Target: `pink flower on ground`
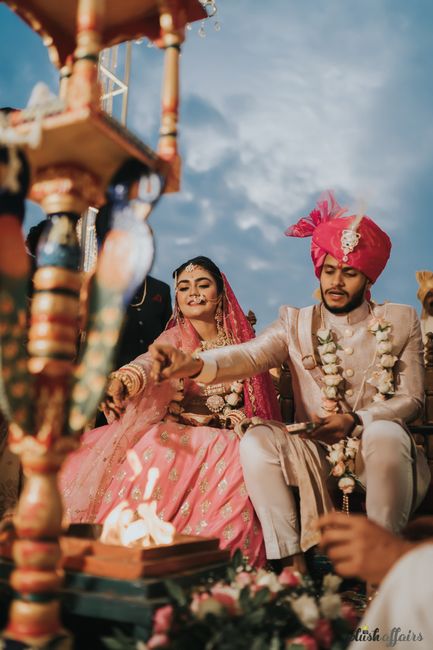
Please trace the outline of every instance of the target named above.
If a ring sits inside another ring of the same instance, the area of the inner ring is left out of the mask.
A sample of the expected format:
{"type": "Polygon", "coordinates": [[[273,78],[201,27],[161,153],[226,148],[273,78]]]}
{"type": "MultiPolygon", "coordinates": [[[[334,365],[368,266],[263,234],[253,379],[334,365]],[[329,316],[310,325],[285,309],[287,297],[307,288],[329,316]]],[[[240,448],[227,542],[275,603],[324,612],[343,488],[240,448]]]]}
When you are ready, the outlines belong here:
{"type": "Polygon", "coordinates": [[[236,576],[235,580],[237,585],[241,587],[250,586],[253,581],[253,577],[251,573],[244,571],[240,571],[236,576]]]}
{"type": "Polygon", "coordinates": [[[229,613],[233,615],[239,612],[238,594],[237,590],[229,586],[221,585],[215,585],[211,590],[212,597],[226,609],[229,613]]]}
{"type": "Polygon", "coordinates": [[[147,648],[151,649],[163,648],[168,647],[169,643],[169,641],[168,637],[164,634],[154,634],[147,642],[147,648]]]}
{"type": "Polygon", "coordinates": [[[305,634],[301,635],[286,640],[285,650],[291,650],[292,648],[296,648],[296,650],[299,650],[299,648],[303,648],[305,650],[320,650],[314,638],[309,635],[305,634]]]}
{"type": "Polygon", "coordinates": [[[333,634],[332,627],[328,619],[319,619],[314,629],[313,633],[315,638],[319,644],[320,647],[327,649],[331,647],[333,640],[333,634]]]}
{"type": "Polygon", "coordinates": [[[291,567],[285,567],[278,577],[280,584],[286,587],[295,587],[300,585],[301,581],[298,575],[294,571],[291,567]]]}
{"type": "Polygon", "coordinates": [[[153,620],[153,630],[154,634],[158,634],[165,633],[169,630],[171,625],[173,614],[173,608],[171,605],[167,605],[156,610],[153,620]]]}
{"type": "Polygon", "coordinates": [[[208,614],[212,614],[216,616],[220,615],[224,609],[221,603],[207,593],[194,593],[190,607],[193,614],[200,620],[204,618],[208,614]]]}
{"type": "Polygon", "coordinates": [[[341,608],[341,614],[343,619],[347,621],[351,629],[355,629],[357,626],[361,617],[356,612],[352,605],[348,603],[342,603],[341,608]]]}

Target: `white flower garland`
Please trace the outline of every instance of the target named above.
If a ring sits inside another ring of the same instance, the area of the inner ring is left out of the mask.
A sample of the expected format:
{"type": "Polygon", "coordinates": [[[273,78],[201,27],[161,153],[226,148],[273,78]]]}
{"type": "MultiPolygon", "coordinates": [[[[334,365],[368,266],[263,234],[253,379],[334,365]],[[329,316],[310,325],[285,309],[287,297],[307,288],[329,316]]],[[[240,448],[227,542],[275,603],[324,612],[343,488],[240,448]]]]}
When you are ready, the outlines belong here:
{"type": "Polygon", "coordinates": [[[377,346],[377,352],[380,356],[376,368],[371,377],[367,382],[376,388],[377,392],[373,399],[375,401],[384,401],[389,396],[393,395],[395,391],[393,368],[399,358],[392,354],[392,344],[390,337],[392,327],[390,323],[384,320],[373,317],[368,324],[368,330],[375,335],[377,346]]]}
{"type": "MultiPolygon", "coordinates": [[[[376,388],[377,392],[373,398],[375,402],[382,401],[393,395],[395,391],[393,368],[399,358],[392,354],[391,332],[393,326],[383,319],[373,317],[368,324],[368,330],[376,337],[376,353],[379,357],[375,369],[367,382],[376,388]]],[[[338,364],[337,347],[332,330],[323,328],[317,331],[318,349],[322,367],[324,373],[322,391],[322,407],[327,414],[338,413],[340,409],[339,401],[342,396],[343,377],[338,364]]],[[[362,487],[354,471],[355,467],[355,457],[361,441],[357,438],[348,437],[332,445],[328,445],[328,454],[327,458],[332,465],[331,474],[339,479],[338,484],[343,493],[343,509],[348,513],[348,495],[352,493],[357,483],[362,487]]]]}

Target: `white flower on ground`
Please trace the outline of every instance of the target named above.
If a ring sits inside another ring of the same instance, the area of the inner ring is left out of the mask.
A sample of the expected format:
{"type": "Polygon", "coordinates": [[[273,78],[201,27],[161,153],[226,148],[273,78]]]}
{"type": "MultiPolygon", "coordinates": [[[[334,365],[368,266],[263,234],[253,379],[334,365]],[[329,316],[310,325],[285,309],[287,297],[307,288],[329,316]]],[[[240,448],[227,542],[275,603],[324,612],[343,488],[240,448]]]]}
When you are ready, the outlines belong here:
{"type": "Polygon", "coordinates": [[[215,598],[212,597],[207,594],[195,594],[190,607],[192,612],[196,615],[198,619],[203,619],[207,614],[211,614],[218,615],[222,613],[224,609],[223,605],[215,598]]]}
{"type": "Polygon", "coordinates": [[[278,579],[275,573],[271,572],[263,572],[260,576],[256,581],[256,586],[267,587],[271,593],[275,593],[283,589],[283,588],[278,579]]]}
{"type": "Polygon", "coordinates": [[[291,607],[303,625],[309,629],[314,629],[320,615],[314,598],[304,594],[299,597],[299,598],[291,600],[291,607]]]}
{"type": "Polygon", "coordinates": [[[339,595],[335,593],[325,593],[319,600],[320,605],[320,609],[324,617],[332,620],[340,617],[341,613],[341,599],[339,595]]]}
{"type": "Polygon", "coordinates": [[[343,579],[333,573],[329,573],[324,576],[323,583],[323,588],[325,592],[329,592],[333,593],[337,592],[338,589],[343,579]]]}

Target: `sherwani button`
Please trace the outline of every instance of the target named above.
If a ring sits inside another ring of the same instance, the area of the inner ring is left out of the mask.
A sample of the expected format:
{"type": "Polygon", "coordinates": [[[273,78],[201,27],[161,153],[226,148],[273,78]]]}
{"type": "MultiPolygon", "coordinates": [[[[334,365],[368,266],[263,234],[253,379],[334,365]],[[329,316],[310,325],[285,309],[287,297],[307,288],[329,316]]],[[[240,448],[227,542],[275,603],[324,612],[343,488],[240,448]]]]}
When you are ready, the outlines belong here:
{"type": "Polygon", "coordinates": [[[350,369],[346,369],[345,373],[347,377],[353,377],[354,373],[354,370],[349,368],[350,369]]]}
{"type": "Polygon", "coordinates": [[[344,331],[344,335],[347,337],[351,337],[353,334],[353,330],[349,328],[346,328],[344,331]]]}
{"type": "Polygon", "coordinates": [[[351,347],[346,347],[345,349],[344,347],[344,352],[348,355],[354,354],[353,353],[353,348],[351,347]]]}

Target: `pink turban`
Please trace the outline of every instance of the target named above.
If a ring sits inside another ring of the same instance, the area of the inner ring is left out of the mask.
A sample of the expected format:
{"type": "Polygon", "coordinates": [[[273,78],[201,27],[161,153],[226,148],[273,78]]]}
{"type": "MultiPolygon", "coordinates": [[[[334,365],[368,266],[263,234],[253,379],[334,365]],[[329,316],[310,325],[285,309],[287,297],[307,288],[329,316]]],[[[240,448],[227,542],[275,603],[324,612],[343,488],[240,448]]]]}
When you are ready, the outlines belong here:
{"type": "Polygon", "coordinates": [[[319,279],[325,258],[329,254],[339,261],[361,271],[373,284],[385,268],[391,249],[391,242],[387,234],[383,231],[367,216],[341,216],[348,210],[339,206],[331,192],[329,192],[327,197],[317,203],[317,208],[312,211],[308,217],[302,219],[296,224],[288,228],[285,232],[286,236],[299,237],[305,237],[312,236],[311,253],[316,275],[319,279]]]}

